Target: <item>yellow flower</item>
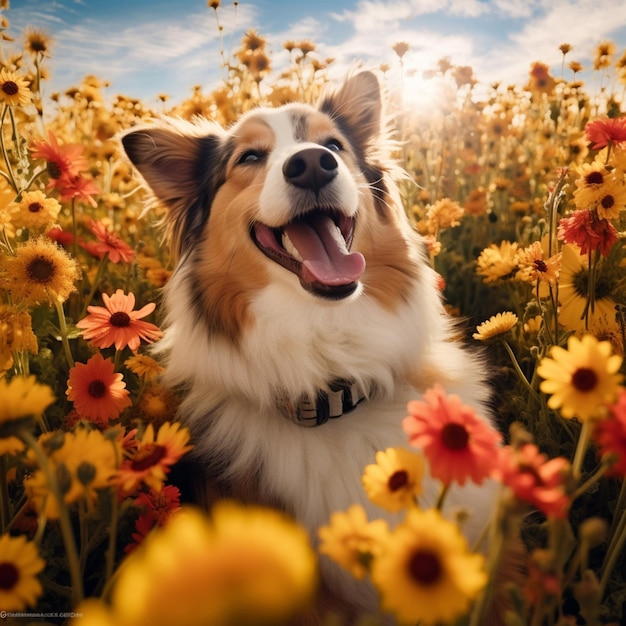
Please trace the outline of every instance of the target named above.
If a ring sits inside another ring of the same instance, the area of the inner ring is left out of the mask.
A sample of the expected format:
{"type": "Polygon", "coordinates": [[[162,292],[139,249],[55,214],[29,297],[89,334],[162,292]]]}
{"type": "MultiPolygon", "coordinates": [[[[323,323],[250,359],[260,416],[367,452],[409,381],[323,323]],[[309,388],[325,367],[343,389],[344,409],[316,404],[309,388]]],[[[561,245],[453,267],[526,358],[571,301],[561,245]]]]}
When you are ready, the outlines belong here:
{"type": "Polygon", "coordinates": [[[5,611],[22,611],[28,606],[34,606],[38,597],[42,594],[42,586],[36,575],[45,567],[45,562],[38,554],[37,547],[23,536],[13,537],[5,533],[0,538],[0,607],[5,611]]]}
{"type": "Polygon", "coordinates": [[[534,334],[538,333],[541,328],[543,324],[543,318],[540,314],[531,318],[530,318],[524,323],[523,328],[524,332],[528,334],[534,334]]]}
{"type": "Polygon", "coordinates": [[[32,324],[30,315],[25,311],[20,311],[14,307],[7,305],[0,304],[0,371],[9,369],[13,364],[13,352],[22,351],[28,351],[36,355],[38,352],[38,347],[37,338],[32,329],[32,324]]]}
{"type": "MultiPolygon", "coordinates": [[[[57,476],[64,502],[69,504],[84,498],[92,504],[97,500],[97,490],[110,487],[121,458],[121,448],[118,443],[105,437],[100,431],[79,428],[73,432],[65,433],[61,445],[60,440],[47,435],[40,437],[40,442],[47,453],[52,472],[57,476]]],[[[28,496],[37,511],[45,513],[48,518],[55,519],[59,518],[59,504],[54,497],[52,488],[44,471],[40,468],[33,472],[31,476],[23,481],[28,496]]]]}
{"type": "Polygon", "coordinates": [[[505,333],[512,329],[517,324],[518,320],[517,314],[508,311],[503,313],[499,313],[493,316],[488,320],[476,327],[477,332],[473,334],[473,338],[477,340],[483,341],[505,333]]]}
{"type": "Polygon", "coordinates": [[[177,411],[179,402],[177,397],[171,389],[157,384],[149,384],[144,390],[137,402],[136,407],[140,415],[148,421],[154,424],[159,425],[166,421],[174,419],[177,411]]]}
{"type": "Polygon", "coordinates": [[[502,241],[500,245],[492,244],[487,248],[482,251],[477,260],[477,274],[484,276],[484,283],[496,282],[499,279],[510,277],[517,266],[516,256],[518,250],[518,246],[517,242],[502,241]]]}
{"type": "Polygon", "coordinates": [[[380,519],[368,522],[365,511],[362,506],[354,504],[345,512],[336,512],[331,515],[328,525],[320,528],[318,532],[320,543],[319,552],[328,556],[358,579],[363,579],[368,572],[372,557],[379,552],[387,538],[389,530],[386,521],[380,519]]]}
{"type": "Polygon", "coordinates": [[[12,223],[17,227],[42,230],[51,226],[56,222],[61,206],[56,199],[47,197],[42,191],[37,190],[30,192],[25,192],[19,202],[14,203],[7,208],[13,215],[12,223]]]}
{"type": "Polygon", "coordinates": [[[381,604],[384,609],[393,613],[400,622],[430,624],[440,622],[451,623],[468,612],[472,603],[486,585],[487,577],[484,567],[484,556],[470,552],[466,541],[457,526],[444,518],[437,510],[409,509],[405,520],[391,534],[384,550],[372,562],[372,579],[381,594],[381,604]]]}
{"type": "MultiPolygon", "coordinates": [[[[559,321],[566,330],[575,331],[579,337],[586,332],[584,314],[587,305],[589,273],[587,256],[581,255],[577,246],[569,244],[562,247],[562,263],[559,284],[559,321]]],[[[588,330],[593,331],[602,327],[604,333],[609,332],[620,333],[620,327],[616,320],[615,311],[616,302],[611,296],[615,286],[609,281],[603,279],[595,281],[594,308],[587,310],[588,322],[588,330]]]]}
{"type": "Polygon", "coordinates": [[[424,462],[421,455],[403,448],[388,448],[384,451],[376,452],[376,463],[366,466],[362,479],[365,490],[371,502],[392,512],[401,510],[414,504],[414,499],[422,493],[422,479],[424,472],[424,462]]]}
{"type": "Polygon", "coordinates": [[[119,572],[119,577],[112,594],[112,604],[117,623],[148,624],[155,626],[196,626],[200,624],[227,626],[249,623],[281,624],[310,600],[315,586],[316,572],[315,555],[309,544],[306,532],[281,512],[257,507],[247,507],[229,502],[221,502],[214,507],[211,520],[196,509],[184,509],[173,517],[164,528],[152,532],[138,549],[131,554],[119,572]]]}
{"type": "Polygon", "coordinates": [[[22,76],[16,72],[3,67],[0,71],[0,101],[10,106],[16,106],[23,107],[28,105],[31,101],[31,92],[28,86],[28,81],[22,76]]]}
{"type": "Polygon", "coordinates": [[[567,349],[553,345],[548,357],[543,358],[537,369],[537,373],[544,379],[540,385],[541,392],[551,395],[548,401],[548,406],[553,409],[560,409],[561,414],[567,418],[577,417],[583,421],[597,416],[602,405],[613,402],[617,396],[622,379],[618,372],[623,358],[612,353],[611,343],[607,341],[599,341],[592,335],[588,334],[579,339],[575,336],[569,336],[567,349]]]}
{"type": "Polygon", "coordinates": [[[517,280],[534,283],[538,281],[543,281],[554,285],[558,279],[561,261],[561,253],[558,253],[549,258],[544,260],[544,254],[541,243],[537,241],[524,249],[517,252],[516,261],[519,268],[516,275],[517,280]]]}
{"type": "Polygon", "coordinates": [[[458,202],[445,198],[436,202],[428,208],[426,217],[429,224],[433,231],[458,226],[461,218],[464,214],[464,209],[458,202]]]}
{"type": "Polygon", "coordinates": [[[77,263],[63,250],[50,240],[41,237],[34,240],[30,240],[16,249],[16,257],[6,257],[0,276],[4,278],[7,287],[15,300],[25,304],[53,303],[53,301],[64,302],[75,289],[74,284],[79,277],[79,271],[77,263]]]}
{"type": "Polygon", "coordinates": [[[50,386],[38,384],[34,376],[15,376],[9,381],[5,378],[0,378],[0,426],[8,422],[41,414],[56,399],[50,386]]]}
{"type": "Polygon", "coordinates": [[[136,354],[127,359],[124,363],[129,370],[138,376],[143,376],[147,380],[151,380],[159,376],[165,369],[154,359],[146,355],[136,354]]]}

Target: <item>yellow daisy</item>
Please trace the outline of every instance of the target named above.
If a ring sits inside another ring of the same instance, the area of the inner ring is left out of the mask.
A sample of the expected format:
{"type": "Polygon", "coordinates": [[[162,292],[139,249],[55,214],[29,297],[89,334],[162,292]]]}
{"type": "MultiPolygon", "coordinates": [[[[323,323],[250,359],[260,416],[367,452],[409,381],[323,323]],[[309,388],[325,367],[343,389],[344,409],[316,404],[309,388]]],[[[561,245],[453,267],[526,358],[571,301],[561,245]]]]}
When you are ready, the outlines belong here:
{"type": "Polygon", "coordinates": [[[14,203],[7,208],[13,214],[12,223],[17,227],[22,227],[30,229],[42,230],[51,226],[56,222],[61,206],[56,199],[48,197],[41,191],[35,189],[35,191],[23,193],[20,201],[14,203]]]}
{"type": "Polygon", "coordinates": [[[518,266],[518,270],[516,274],[516,279],[532,283],[542,281],[551,284],[555,284],[558,279],[561,261],[561,253],[558,253],[545,260],[542,246],[540,242],[536,241],[525,249],[518,251],[516,258],[516,262],[518,266]]]}
{"type": "Polygon", "coordinates": [[[488,283],[511,277],[517,266],[516,256],[518,250],[518,246],[517,242],[502,241],[500,245],[492,244],[487,248],[482,251],[477,260],[477,273],[484,277],[484,282],[488,283]]]}
{"type": "Polygon", "coordinates": [[[124,363],[129,370],[138,376],[142,376],[147,380],[151,380],[159,376],[165,369],[154,358],[141,354],[135,354],[127,359],[124,363]]]}
{"type": "MultiPolygon", "coordinates": [[[[39,415],[56,400],[50,386],[38,384],[34,376],[16,376],[9,380],[0,377],[0,430],[12,421],[39,415]]],[[[0,435],[2,437],[2,429],[0,435]]]]}
{"type": "MultiPolygon", "coordinates": [[[[54,472],[59,480],[64,502],[69,504],[84,498],[93,505],[97,498],[97,491],[111,486],[121,458],[121,448],[119,444],[103,435],[101,431],[79,428],[73,432],[65,433],[60,446],[58,438],[43,436],[40,441],[47,452],[54,472]]],[[[43,470],[37,469],[23,482],[30,501],[38,512],[44,512],[49,519],[59,518],[59,504],[55,499],[46,474],[43,470]]]]}
{"type": "Polygon", "coordinates": [[[154,424],[159,425],[166,421],[174,419],[177,411],[179,402],[177,397],[171,389],[158,384],[149,384],[144,390],[137,402],[136,407],[141,417],[145,418],[145,420],[154,424]]]}
{"type": "Polygon", "coordinates": [[[30,240],[16,248],[16,256],[5,258],[0,277],[4,278],[7,288],[12,295],[14,300],[26,304],[52,303],[55,301],[64,302],[75,289],[75,284],[80,275],[77,263],[62,249],[50,240],[41,237],[34,240],[30,240]]]}
{"type": "Polygon", "coordinates": [[[508,311],[503,313],[499,313],[493,316],[488,320],[476,327],[477,332],[473,334],[473,338],[477,340],[483,341],[508,332],[518,323],[518,318],[515,313],[508,311]]]}
{"type": "Polygon", "coordinates": [[[567,349],[553,345],[548,357],[544,357],[537,368],[537,373],[544,379],[540,385],[541,392],[552,394],[548,400],[548,406],[553,409],[559,409],[564,418],[577,417],[582,420],[592,419],[602,406],[615,400],[619,391],[622,378],[618,372],[623,358],[612,353],[611,343],[607,341],[600,341],[592,335],[586,334],[580,340],[575,336],[569,336],[567,349]]]}
{"type": "Polygon", "coordinates": [[[367,574],[373,556],[379,552],[381,547],[387,539],[389,531],[386,521],[381,519],[369,522],[362,506],[354,504],[345,512],[336,512],[332,514],[328,525],[322,527],[317,531],[320,541],[319,552],[329,557],[352,574],[356,579],[363,579],[367,574]]]}
{"type": "Polygon", "coordinates": [[[366,465],[362,479],[364,488],[371,502],[393,512],[407,508],[415,503],[415,497],[422,493],[422,480],[424,472],[424,462],[421,455],[403,448],[388,448],[384,451],[376,452],[376,464],[366,465]]]}
{"type": "Polygon", "coordinates": [[[400,622],[429,624],[441,622],[452,623],[469,612],[471,605],[485,586],[488,578],[484,566],[484,556],[470,552],[466,541],[457,525],[447,520],[436,510],[422,510],[415,508],[409,510],[405,519],[391,534],[384,550],[372,562],[372,579],[381,595],[381,604],[384,609],[394,614],[400,622]]]}
{"type": "MultiPolygon", "coordinates": [[[[574,331],[579,337],[586,332],[584,315],[587,305],[589,273],[587,256],[581,255],[577,246],[569,244],[562,247],[562,263],[559,284],[559,321],[566,330],[574,331]]],[[[616,302],[611,296],[616,286],[609,281],[600,276],[600,280],[595,280],[594,308],[587,311],[589,329],[600,327],[619,334],[620,328],[616,320],[615,309],[616,302]]]]}
{"type": "Polygon", "coordinates": [[[29,606],[34,606],[43,589],[36,575],[45,567],[45,562],[38,554],[37,547],[23,536],[13,537],[5,533],[0,538],[0,607],[5,611],[22,611],[29,606]]]}
{"type": "Polygon", "coordinates": [[[164,528],[152,532],[119,570],[119,577],[112,594],[112,608],[124,621],[134,624],[193,626],[204,624],[231,626],[246,623],[282,623],[305,605],[311,597],[315,586],[316,572],[315,556],[304,530],[280,512],[256,507],[247,507],[229,502],[221,502],[214,507],[211,519],[196,509],[184,509],[173,517],[164,528]]]}
{"type": "Polygon", "coordinates": [[[17,72],[5,68],[0,69],[0,101],[10,106],[16,106],[23,107],[28,105],[31,101],[32,94],[29,88],[29,84],[27,80],[17,72]]]}

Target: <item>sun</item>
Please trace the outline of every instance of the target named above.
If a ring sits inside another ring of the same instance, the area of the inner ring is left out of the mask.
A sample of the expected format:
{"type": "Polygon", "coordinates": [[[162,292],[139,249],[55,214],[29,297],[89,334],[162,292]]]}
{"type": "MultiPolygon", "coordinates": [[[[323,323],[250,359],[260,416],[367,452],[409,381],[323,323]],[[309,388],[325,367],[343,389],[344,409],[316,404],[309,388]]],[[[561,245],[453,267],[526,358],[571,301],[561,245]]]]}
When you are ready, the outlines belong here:
{"type": "Polygon", "coordinates": [[[400,80],[400,91],[404,109],[420,116],[428,116],[442,114],[456,100],[456,90],[448,77],[439,74],[433,75],[414,69],[407,69],[400,80]]]}

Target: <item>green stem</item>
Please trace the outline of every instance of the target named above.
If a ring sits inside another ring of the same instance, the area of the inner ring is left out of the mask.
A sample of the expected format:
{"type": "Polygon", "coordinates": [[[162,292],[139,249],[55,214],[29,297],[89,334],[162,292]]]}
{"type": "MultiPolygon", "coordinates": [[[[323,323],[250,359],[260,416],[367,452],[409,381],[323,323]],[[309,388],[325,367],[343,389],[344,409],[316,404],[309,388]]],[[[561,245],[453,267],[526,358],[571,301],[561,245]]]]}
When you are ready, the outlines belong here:
{"type": "Polygon", "coordinates": [[[30,432],[24,430],[19,433],[20,438],[34,453],[40,468],[44,473],[53,496],[57,501],[59,513],[59,522],[63,541],[67,557],[69,571],[72,583],[72,595],[73,605],[77,606],[84,597],[82,578],[80,572],[79,559],[68,509],[65,503],[55,474],[51,469],[46,455],[36,439],[30,432]]]}
{"type": "Polygon", "coordinates": [[[609,463],[603,463],[597,471],[586,481],[580,486],[576,490],[572,496],[572,501],[577,499],[585,493],[590,487],[601,479],[612,465],[609,463]]]}
{"type": "Polygon", "coordinates": [[[622,550],[626,542],[626,509],[621,513],[621,517],[606,554],[605,561],[602,566],[602,574],[600,582],[599,596],[603,597],[612,573],[617,561],[622,555],[622,550]]]}
{"type": "Polygon", "coordinates": [[[0,145],[2,152],[3,158],[7,168],[8,175],[7,179],[16,194],[19,192],[19,188],[14,176],[7,150],[4,137],[4,133],[3,131],[5,118],[7,111],[10,107],[5,104],[3,108],[0,123],[0,145]]]}
{"type": "Polygon", "coordinates": [[[528,380],[522,371],[517,360],[513,351],[507,341],[503,340],[502,342],[510,357],[514,368],[521,381],[522,381],[533,397],[540,403],[540,397],[530,384],[528,380]]]}
{"type": "Polygon", "coordinates": [[[55,300],[54,304],[56,309],[59,322],[59,327],[61,335],[61,340],[66,359],[70,368],[74,367],[75,363],[72,355],[69,343],[65,315],[62,305],[59,301],[55,300]]]}
{"type": "Polygon", "coordinates": [[[447,494],[450,488],[450,484],[442,484],[440,492],[436,502],[435,507],[438,510],[442,510],[443,505],[447,494]]]}
{"type": "Polygon", "coordinates": [[[582,428],[579,437],[572,466],[572,473],[575,480],[579,479],[581,475],[582,466],[585,454],[590,440],[592,427],[591,420],[588,419],[582,422],[582,428]]]}
{"type": "Polygon", "coordinates": [[[85,300],[80,314],[79,319],[82,319],[86,315],[88,307],[91,303],[97,289],[99,285],[107,263],[108,257],[108,251],[102,258],[99,263],[96,275],[93,282],[88,296],[85,300]]]}

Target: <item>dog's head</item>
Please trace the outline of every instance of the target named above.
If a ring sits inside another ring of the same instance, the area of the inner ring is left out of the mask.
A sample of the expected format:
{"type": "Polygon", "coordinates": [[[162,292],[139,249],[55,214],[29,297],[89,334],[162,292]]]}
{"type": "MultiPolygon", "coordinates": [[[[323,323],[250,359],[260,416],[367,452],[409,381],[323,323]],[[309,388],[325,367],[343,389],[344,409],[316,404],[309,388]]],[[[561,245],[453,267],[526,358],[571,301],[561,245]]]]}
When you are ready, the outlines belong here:
{"type": "Polygon", "coordinates": [[[236,334],[245,322],[250,293],[273,282],[287,285],[292,291],[327,300],[342,300],[366,290],[388,307],[401,296],[416,265],[409,252],[399,202],[390,200],[385,164],[379,156],[383,123],[380,86],[373,73],[363,72],[348,78],[340,88],[325,95],[316,107],[294,103],[275,109],[261,108],[248,112],[229,131],[209,122],[190,123],[166,119],[129,132],[121,139],[126,153],[156,197],[167,209],[166,223],[174,252],[183,263],[193,263],[195,276],[189,282],[215,330],[236,334]]]}

